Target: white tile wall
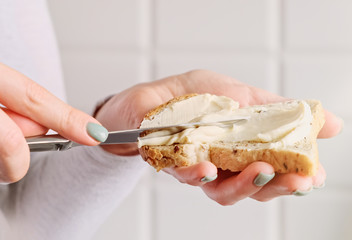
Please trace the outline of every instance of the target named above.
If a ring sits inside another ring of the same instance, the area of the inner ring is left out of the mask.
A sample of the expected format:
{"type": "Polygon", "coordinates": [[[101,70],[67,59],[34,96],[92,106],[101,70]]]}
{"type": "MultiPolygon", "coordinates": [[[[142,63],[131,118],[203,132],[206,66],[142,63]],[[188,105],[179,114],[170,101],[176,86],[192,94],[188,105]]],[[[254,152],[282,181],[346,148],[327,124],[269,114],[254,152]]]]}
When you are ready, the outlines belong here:
{"type": "Polygon", "coordinates": [[[319,141],[321,160],[328,174],[326,189],[316,190],[307,197],[286,197],[266,203],[261,203],[251,200],[245,200],[231,207],[223,207],[211,201],[197,188],[181,184],[168,175],[149,171],[135,190],[98,231],[94,239],[170,240],[175,239],[268,239],[272,240],[315,239],[352,239],[351,225],[352,221],[352,176],[349,172],[352,167],[349,151],[349,141],[352,137],[352,111],[347,107],[352,100],[352,51],[352,3],[347,0],[191,0],[129,0],[108,0],[96,1],[90,0],[60,1],[48,0],[53,17],[60,45],[69,100],[72,105],[89,112],[96,101],[109,94],[119,91],[139,82],[147,81],[195,69],[205,68],[229,75],[249,84],[291,97],[300,98],[317,98],[322,100],[324,106],[345,119],[346,125],[341,135],[335,139],[319,141]],[[82,85],[86,91],[76,92],[82,85]]]}
{"type": "Polygon", "coordinates": [[[310,240],[314,239],[325,240],[337,239],[342,240],[348,240],[352,239],[352,233],[351,229],[352,219],[352,208],[351,204],[352,200],[352,195],[350,188],[346,189],[340,188],[326,188],[306,197],[298,199],[288,198],[285,203],[284,213],[285,230],[284,237],[288,240],[310,240]]]}
{"type": "Polygon", "coordinates": [[[277,76],[276,63],[274,57],[263,54],[257,54],[253,55],[249,54],[217,53],[213,53],[189,54],[191,53],[173,54],[169,53],[167,54],[158,54],[156,64],[156,77],[160,78],[171,75],[176,73],[180,73],[194,69],[206,69],[221,73],[226,75],[231,76],[248,84],[263,88],[273,92],[278,92],[277,76]]]}
{"type": "Polygon", "coordinates": [[[117,93],[143,80],[142,72],[143,64],[141,56],[137,54],[118,53],[117,51],[109,51],[105,50],[97,51],[85,51],[81,50],[75,51],[64,51],[62,53],[63,66],[66,71],[65,77],[66,87],[68,95],[68,100],[75,106],[87,112],[91,112],[97,102],[112,94],[117,93]],[[77,89],[85,89],[82,91],[77,92],[77,89]]]}
{"type": "Polygon", "coordinates": [[[352,50],[352,17],[351,13],[352,9],[352,2],[348,0],[284,0],[284,9],[283,9],[285,25],[284,31],[285,35],[284,37],[287,48],[291,50],[320,51],[348,51],[352,50]]]}
{"type": "Polygon", "coordinates": [[[92,0],[77,0],[73,1],[67,0],[49,1],[53,17],[61,20],[54,21],[60,45],[67,47],[79,48],[83,47],[92,48],[92,47],[111,48],[121,47],[138,48],[141,43],[141,30],[142,24],[140,4],[141,0],[129,0],[127,4],[125,0],[102,0],[98,1],[92,0]]]}
{"type": "Polygon", "coordinates": [[[348,102],[352,102],[352,95],[349,93],[352,88],[352,56],[349,55],[323,54],[308,55],[304,54],[287,54],[285,58],[284,70],[284,91],[287,96],[297,98],[314,98],[319,99],[323,102],[324,107],[334,112],[341,117],[352,118],[352,109],[348,109],[344,103],[348,102]]]}
{"type": "Polygon", "coordinates": [[[156,35],[157,46],[163,48],[171,48],[176,49],[184,47],[188,49],[207,49],[211,48],[227,50],[231,48],[265,50],[275,45],[275,25],[272,21],[275,9],[273,6],[276,1],[268,0],[221,0],[217,1],[207,0],[168,0],[170,1],[157,0],[155,5],[156,9],[156,19],[155,23],[156,29],[155,35],[156,35]]]}

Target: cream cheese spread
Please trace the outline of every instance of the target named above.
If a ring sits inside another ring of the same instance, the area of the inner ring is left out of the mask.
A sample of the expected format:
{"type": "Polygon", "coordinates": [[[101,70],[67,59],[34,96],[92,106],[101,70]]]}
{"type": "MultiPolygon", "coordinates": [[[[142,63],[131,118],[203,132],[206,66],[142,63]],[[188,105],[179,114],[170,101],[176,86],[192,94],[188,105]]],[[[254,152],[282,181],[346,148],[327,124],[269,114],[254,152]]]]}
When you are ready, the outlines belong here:
{"type": "Polygon", "coordinates": [[[195,128],[189,128],[179,133],[167,135],[163,131],[151,133],[144,137],[139,139],[139,147],[146,145],[171,145],[176,143],[185,144],[201,144],[215,142],[249,142],[270,143],[271,148],[281,147],[294,144],[310,134],[311,129],[312,115],[309,105],[304,101],[296,100],[285,102],[259,106],[252,106],[244,108],[239,108],[239,103],[227,97],[206,94],[202,94],[177,102],[166,108],[149,120],[144,120],[141,124],[141,128],[145,128],[180,124],[194,122],[215,122],[245,117],[249,117],[248,120],[237,124],[221,126],[203,126],[195,128]]]}

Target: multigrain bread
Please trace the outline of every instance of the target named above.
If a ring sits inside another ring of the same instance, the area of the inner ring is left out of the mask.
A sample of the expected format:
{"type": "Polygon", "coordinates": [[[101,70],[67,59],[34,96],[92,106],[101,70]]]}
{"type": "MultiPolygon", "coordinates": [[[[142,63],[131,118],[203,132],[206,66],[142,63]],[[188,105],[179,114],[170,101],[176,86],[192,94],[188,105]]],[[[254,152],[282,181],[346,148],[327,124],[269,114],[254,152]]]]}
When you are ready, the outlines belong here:
{"type": "Polygon", "coordinates": [[[241,171],[252,162],[261,161],[271,164],[277,173],[297,173],[310,176],[315,175],[319,164],[318,155],[318,149],[316,141],[317,136],[324,123],[324,112],[320,102],[315,100],[308,100],[302,101],[296,100],[259,106],[252,106],[245,108],[239,108],[238,103],[228,98],[205,94],[201,95],[191,94],[173,99],[147,113],[140,127],[153,127],[199,121],[206,122],[225,120],[233,118],[250,117],[245,123],[229,127],[204,127],[188,130],[175,134],[172,138],[164,137],[150,137],[156,134],[147,132],[145,137],[141,138],[139,142],[139,148],[142,158],[159,171],[165,167],[180,166],[189,166],[201,161],[209,161],[213,163],[219,168],[236,172],[241,171]]]}

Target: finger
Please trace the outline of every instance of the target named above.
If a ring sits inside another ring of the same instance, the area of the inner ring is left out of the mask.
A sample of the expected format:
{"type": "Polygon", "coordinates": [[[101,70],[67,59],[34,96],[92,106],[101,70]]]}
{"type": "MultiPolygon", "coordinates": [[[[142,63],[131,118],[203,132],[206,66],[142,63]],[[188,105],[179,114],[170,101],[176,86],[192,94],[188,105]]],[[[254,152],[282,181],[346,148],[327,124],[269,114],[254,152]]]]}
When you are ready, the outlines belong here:
{"type": "Polygon", "coordinates": [[[286,195],[291,195],[297,191],[303,191],[307,192],[311,190],[312,182],[312,178],[308,177],[301,176],[293,173],[285,174],[278,175],[269,183],[259,191],[250,197],[259,201],[268,201],[276,197],[286,195]]]}
{"type": "Polygon", "coordinates": [[[321,188],[325,186],[326,176],[326,172],[322,165],[320,164],[319,163],[318,171],[316,175],[312,177],[312,182],[313,188],[317,189],[321,188]]]}
{"type": "Polygon", "coordinates": [[[47,133],[48,129],[41,125],[35,122],[28,118],[18,114],[8,109],[2,109],[11,119],[21,130],[24,136],[28,137],[31,136],[43,135],[47,133]]]}
{"type": "Polygon", "coordinates": [[[180,181],[182,183],[186,183],[193,186],[201,186],[207,183],[208,182],[215,180],[217,176],[217,169],[213,163],[206,161],[199,163],[198,164],[187,167],[180,167],[168,168],[164,169],[164,171],[170,174],[180,181]]]}
{"type": "Polygon", "coordinates": [[[304,176],[292,173],[286,174],[279,174],[270,182],[259,191],[255,194],[251,196],[254,199],[261,201],[267,201],[280,196],[287,195],[292,195],[292,194],[300,196],[305,195],[311,192],[315,188],[319,188],[323,187],[326,178],[326,174],[324,168],[320,165],[317,173],[314,177],[304,176]]]}
{"type": "Polygon", "coordinates": [[[28,147],[21,131],[19,127],[0,109],[0,173],[0,182],[5,183],[10,183],[15,182],[19,180],[25,175],[28,170],[29,166],[29,161],[30,157],[28,147]]]}
{"type": "Polygon", "coordinates": [[[343,127],[343,120],[330,112],[325,110],[325,123],[318,136],[320,138],[329,138],[338,135],[341,131],[343,127]]]}
{"type": "Polygon", "coordinates": [[[218,179],[201,187],[204,191],[209,197],[217,202],[222,205],[231,205],[247,197],[252,195],[257,192],[269,181],[274,177],[274,171],[273,167],[269,164],[262,162],[256,162],[251,164],[240,173],[237,175],[232,176],[223,178],[220,174],[218,179]],[[265,175],[265,182],[264,179],[259,181],[261,184],[256,184],[261,177],[265,175]]]}
{"type": "Polygon", "coordinates": [[[60,134],[72,140],[82,144],[91,145],[95,145],[99,142],[95,141],[101,139],[99,134],[105,134],[107,138],[107,133],[103,132],[104,128],[92,127],[92,131],[96,131],[97,135],[87,132],[87,126],[96,126],[94,125],[88,125],[89,122],[98,124],[97,120],[87,114],[73,108],[66,104],[50,93],[45,89],[20,73],[4,65],[0,64],[0,72],[2,73],[0,77],[1,86],[0,91],[0,102],[8,108],[15,112],[27,117],[42,125],[52,129],[56,131],[60,134]]]}

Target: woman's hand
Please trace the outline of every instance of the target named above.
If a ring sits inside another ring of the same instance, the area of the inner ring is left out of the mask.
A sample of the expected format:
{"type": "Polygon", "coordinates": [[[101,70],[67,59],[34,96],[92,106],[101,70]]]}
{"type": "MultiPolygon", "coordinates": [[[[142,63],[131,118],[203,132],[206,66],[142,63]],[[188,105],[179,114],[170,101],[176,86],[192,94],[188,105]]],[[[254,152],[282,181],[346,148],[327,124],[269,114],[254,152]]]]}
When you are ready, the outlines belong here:
{"type": "Polygon", "coordinates": [[[4,107],[0,107],[0,183],[9,183],[19,181],[26,173],[29,166],[30,156],[28,146],[26,142],[25,137],[44,134],[51,128],[67,138],[85,145],[95,145],[99,143],[98,141],[104,141],[107,135],[106,129],[100,126],[97,120],[86,114],[69,106],[51,94],[46,90],[25,76],[14,70],[0,63],[0,102],[4,107]]]}
{"type": "MultiPolygon", "coordinates": [[[[197,70],[187,73],[170,77],[154,82],[137,85],[115,96],[103,106],[97,115],[97,119],[106,127],[111,130],[118,130],[138,128],[145,114],[150,110],[174,97],[190,93],[208,93],[227,96],[239,102],[241,107],[281,101],[286,100],[284,98],[260,89],[239,82],[229,77],[205,70],[197,70]]],[[[234,173],[217,169],[211,162],[202,162],[196,165],[188,167],[177,167],[163,170],[177,178],[180,182],[201,187],[210,198],[223,205],[231,205],[244,198],[251,197],[260,201],[266,201],[281,195],[286,195],[290,194],[303,195],[315,187],[322,187],[326,177],[324,169],[320,165],[317,175],[313,177],[306,177],[295,174],[277,174],[274,178],[274,171],[272,166],[263,162],[256,162],[250,165],[240,173],[234,173]]],[[[339,133],[343,123],[331,113],[326,112],[326,122],[318,137],[332,137],[339,133]]],[[[127,145],[116,145],[104,146],[105,150],[118,155],[134,155],[139,153],[136,144],[127,145]]]]}

